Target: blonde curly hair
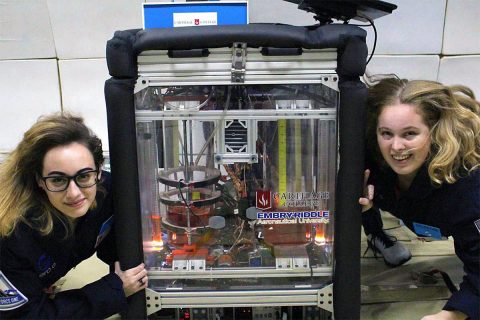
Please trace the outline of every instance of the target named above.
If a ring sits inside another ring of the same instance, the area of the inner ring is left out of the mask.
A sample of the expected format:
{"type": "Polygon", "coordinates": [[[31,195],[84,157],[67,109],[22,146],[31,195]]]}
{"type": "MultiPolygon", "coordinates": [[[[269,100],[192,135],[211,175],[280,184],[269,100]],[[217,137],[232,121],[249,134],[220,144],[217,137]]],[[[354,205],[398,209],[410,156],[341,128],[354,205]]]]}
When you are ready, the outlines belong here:
{"type": "Polygon", "coordinates": [[[434,184],[439,185],[443,183],[454,183],[457,179],[470,173],[480,166],[480,103],[476,101],[474,93],[468,88],[464,86],[447,86],[434,81],[418,80],[409,81],[404,79],[391,78],[381,80],[369,89],[369,93],[367,101],[367,142],[369,151],[373,153],[378,162],[385,163],[380,153],[376,137],[376,131],[378,123],[378,117],[385,106],[399,104],[407,104],[415,106],[426,124],[430,129],[432,143],[428,160],[428,171],[430,178],[434,184]]]}

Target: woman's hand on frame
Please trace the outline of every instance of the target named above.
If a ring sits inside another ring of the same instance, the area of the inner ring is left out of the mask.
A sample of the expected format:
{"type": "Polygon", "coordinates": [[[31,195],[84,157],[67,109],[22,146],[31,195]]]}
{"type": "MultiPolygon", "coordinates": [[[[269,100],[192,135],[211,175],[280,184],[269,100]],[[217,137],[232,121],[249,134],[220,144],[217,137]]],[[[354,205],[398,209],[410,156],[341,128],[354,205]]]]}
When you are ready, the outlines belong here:
{"type": "Polygon", "coordinates": [[[148,285],[148,278],[144,263],[142,263],[137,266],[127,270],[123,271],[120,266],[120,264],[117,260],[115,263],[115,273],[119,276],[123,283],[123,287],[126,297],[127,297],[141,290],[145,289],[148,285]]]}
{"type": "Polygon", "coordinates": [[[370,176],[370,170],[366,169],[364,173],[364,180],[363,197],[359,197],[359,204],[362,205],[362,212],[364,212],[368,210],[373,207],[374,190],[374,186],[368,184],[369,174],[370,176]]]}

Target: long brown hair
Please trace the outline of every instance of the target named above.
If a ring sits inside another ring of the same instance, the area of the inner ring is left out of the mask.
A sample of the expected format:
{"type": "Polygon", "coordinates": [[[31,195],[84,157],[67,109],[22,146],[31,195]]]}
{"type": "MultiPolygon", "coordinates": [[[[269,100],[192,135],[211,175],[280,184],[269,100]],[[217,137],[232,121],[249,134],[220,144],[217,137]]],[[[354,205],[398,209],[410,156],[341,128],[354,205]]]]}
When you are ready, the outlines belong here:
{"type": "Polygon", "coordinates": [[[393,105],[401,103],[415,106],[417,110],[430,130],[432,144],[428,161],[428,173],[433,183],[439,185],[445,182],[453,183],[462,176],[468,174],[480,166],[480,103],[476,101],[472,90],[464,86],[446,86],[438,82],[421,80],[415,80],[409,81],[404,79],[388,78],[380,81],[369,89],[369,95],[367,101],[368,112],[367,133],[367,142],[369,151],[373,153],[378,162],[384,162],[379,150],[376,135],[376,131],[378,123],[378,117],[385,106],[393,105]]]}
{"type": "Polygon", "coordinates": [[[50,149],[70,144],[74,142],[80,143],[89,149],[93,156],[96,167],[99,171],[104,161],[101,141],[84,123],[83,118],[65,113],[57,113],[51,115],[40,117],[36,123],[25,133],[22,140],[0,166],[0,183],[2,187],[0,193],[0,236],[7,236],[12,233],[19,221],[23,221],[32,226],[32,222],[25,219],[26,213],[33,208],[38,211],[35,222],[35,227],[44,235],[51,233],[53,228],[53,217],[57,216],[67,229],[67,234],[71,233],[72,224],[51,205],[45,193],[37,184],[37,179],[42,173],[44,156],[50,149]]]}

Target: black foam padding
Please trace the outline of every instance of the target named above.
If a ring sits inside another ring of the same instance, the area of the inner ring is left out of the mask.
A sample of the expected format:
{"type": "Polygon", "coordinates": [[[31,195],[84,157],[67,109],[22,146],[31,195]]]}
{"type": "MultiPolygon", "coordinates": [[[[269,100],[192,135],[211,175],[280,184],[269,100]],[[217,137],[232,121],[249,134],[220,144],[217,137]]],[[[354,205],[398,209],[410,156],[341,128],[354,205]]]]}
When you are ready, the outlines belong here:
{"type": "MultiPolygon", "coordinates": [[[[131,79],[108,79],[105,84],[105,99],[106,99],[110,157],[112,178],[112,190],[114,198],[115,221],[117,250],[122,270],[130,269],[140,264],[143,260],[143,247],[141,229],[139,190],[136,149],[136,142],[133,93],[135,81],[131,79]]],[[[146,318],[145,297],[145,291],[143,290],[129,297],[129,301],[127,314],[122,316],[132,319],[146,318]]]]}
{"type": "Polygon", "coordinates": [[[141,29],[133,29],[135,30],[116,31],[113,38],[107,41],[106,48],[107,65],[110,75],[119,78],[137,78],[137,57],[133,50],[133,45],[135,42],[135,35],[141,29]]]}
{"type": "MultiPolygon", "coordinates": [[[[160,28],[154,29],[117,31],[112,39],[107,42],[106,54],[109,73],[112,77],[123,78],[134,78],[138,77],[136,60],[138,55],[145,51],[154,50],[179,50],[202,49],[225,47],[231,47],[233,42],[245,42],[250,47],[289,48],[319,49],[328,48],[343,48],[350,37],[357,37],[365,43],[366,31],[360,28],[351,25],[339,24],[306,27],[266,23],[266,24],[231,25],[221,26],[204,26],[173,28],[160,28]]],[[[358,57],[359,61],[363,54],[358,57]]]]}
{"type": "Polygon", "coordinates": [[[347,77],[352,77],[358,81],[358,77],[362,76],[365,72],[366,66],[366,61],[368,54],[368,49],[365,43],[364,39],[354,36],[345,39],[344,45],[338,49],[337,73],[342,76],[347,77]]]}
{"type": "Polygon", "coordinates": [[[334,235],[335,239],[334,246],[334,276],[333,283],[334,311],[335,319],[360,319],[360,300],[361,296],[360,285],[360,259],[361,219],[361,208],[357,200],[362,195],[363,185],[364,157],[364,143],[365,105],[367,90],[364,84],[358,80],[345,81],[340,75],[340,99],[341,103],[339,111],[339,168],[336,189],[336,203],[334,235]]]}
{"type": "Polygon", "coordinates": [[[341,24],[306,27],[267,23],[265,24],[231,25],[221,26],[205,26],[174,28],[162,28],[141,30],[136,35],[134,49],[137,54],[144,51],[149,50],[184,49],[211,48],[230,47],[233,42],[245,42],[250,47],[295,48],[315,49],[328,48],[336,48],[341,45],[342,37],[357,36],[366,39],[366,31],[360,28],[351,25],[341,24]]]}

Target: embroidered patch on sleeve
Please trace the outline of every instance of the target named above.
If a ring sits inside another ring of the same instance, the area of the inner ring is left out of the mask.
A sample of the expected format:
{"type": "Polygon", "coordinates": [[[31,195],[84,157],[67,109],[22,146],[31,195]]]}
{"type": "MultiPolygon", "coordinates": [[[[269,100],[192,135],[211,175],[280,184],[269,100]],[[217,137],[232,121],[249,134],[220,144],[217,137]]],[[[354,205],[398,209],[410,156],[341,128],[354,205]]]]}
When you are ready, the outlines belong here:
{"type": "Polygon", "coordinates": [[[480,233],[480,219],[479,219],[475,221],[474,222],[474,223],[479,233],[480,233]]]}
{"type": "Polygon", "coordinates": [[[0,270],[0,311],[6,311],[15,309],[19,307],[28,302],[28,299],[19,291],[12,284],[0,270]]]}

